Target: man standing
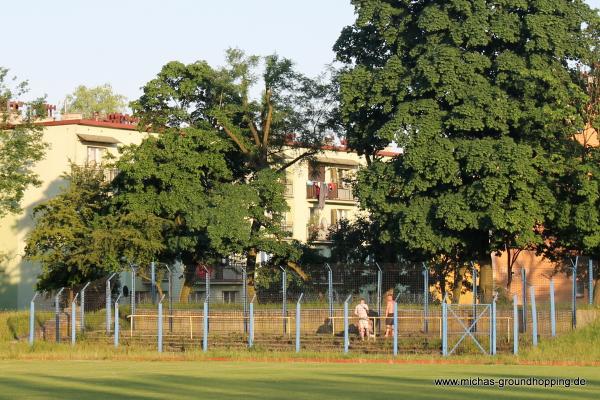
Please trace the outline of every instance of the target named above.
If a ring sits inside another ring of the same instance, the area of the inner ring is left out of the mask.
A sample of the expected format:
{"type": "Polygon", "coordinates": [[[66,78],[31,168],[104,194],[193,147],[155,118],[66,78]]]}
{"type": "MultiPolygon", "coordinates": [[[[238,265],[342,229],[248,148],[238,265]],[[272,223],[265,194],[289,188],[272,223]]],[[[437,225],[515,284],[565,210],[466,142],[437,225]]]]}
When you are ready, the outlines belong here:
{"type": "Polygon", "coordinates": [[[368,305],[366,303],[364,298],[361,298],[359,304],[355,308],[354,313],[359,319],[358,327],[361,340],[365,340],[365,335],[368,336],[369,332],[369,319],[368,315],[369,309],[368,305]]]}
{"type": "Polygon", "coordinates": [[[384,337],[393,337],[393,322],[394,324],[393,318],[394,306],[393,295],[389,292],[386,297],[386,305],[385,314],[386,318],[385,322],[386,326],[386,331],[384,337]]]}

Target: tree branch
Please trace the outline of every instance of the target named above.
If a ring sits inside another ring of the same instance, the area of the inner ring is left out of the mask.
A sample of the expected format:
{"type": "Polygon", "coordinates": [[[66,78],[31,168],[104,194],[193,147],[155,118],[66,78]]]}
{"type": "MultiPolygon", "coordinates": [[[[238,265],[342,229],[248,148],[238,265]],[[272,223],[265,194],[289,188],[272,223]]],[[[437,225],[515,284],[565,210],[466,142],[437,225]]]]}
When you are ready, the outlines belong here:
{"type": "Polygon", "coordinates": [[[250,130],[252,134],[256,145],[259,146],[260,146],[260,139],[258,133],[258,131],[254,123],[251,119],[249,115],[246,116],[246,117],[248,121],[248,125],[250,130]]]}
{"type": "Polygon", "coordinates": [[[286,163],[277,170],[277,172],[281,172],[285,170],[294,164],[303,159],[312,155],[316,154],[319,150],[313,149],[312,150],[305,152],[286,163]]]}
{"type": "Polygon", "coordinates": [[[238,137],[229,129],[224,125],[219,123],[218,119],[217,118],[217,123],[223,130],[237,145],[241,151],[245,154],[249,154],[250,152],[248,149],[238,137]]]}
{"type": "Polygon", "coordinates": [[[248,107],[248,101],[246,89],[244,90],[243,101],[244,117],[246,118],[249,128],[251,132],[256,145],[260,147],[260,137],[259,139],[258,131],[250,114],[248,107]]]}
{"type": "Polygon", "coordinates": [[[263,122],[263,147],[267,147],[268,143],[268,139],[270,131],[272,120],[272,116],[273,108],[271,102],[271,90],[267,88],[266,95],[266,101],[268,109],[266,118],[263,122]]]}

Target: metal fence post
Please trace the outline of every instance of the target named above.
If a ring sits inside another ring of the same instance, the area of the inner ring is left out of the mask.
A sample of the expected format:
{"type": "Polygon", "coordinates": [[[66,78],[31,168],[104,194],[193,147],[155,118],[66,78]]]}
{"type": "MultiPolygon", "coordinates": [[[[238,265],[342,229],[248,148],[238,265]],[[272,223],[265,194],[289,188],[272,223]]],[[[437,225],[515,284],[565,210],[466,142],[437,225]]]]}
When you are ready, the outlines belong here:
{"type": "Polygon", "coordinates": [[[35,300],[38,295],[38,292],[36,291],[33,296],[30,303],[29,334],[29,345],[33,345],[35,338],[35,300]]]}
{"type": "Polygon", "coordinates": [[[151,269],[151,300],[154,305],[156,302],[156,295],[157,291],[156,284],[156,266],[154,261],[152,261],[150,265],[151,269]]]}
{"type": "Polygon", "coordinates": [[[570,260],[573,266],[572,271],[572,308],[572,328],[575,329],[577,321],[576,315],[577,309],[576,303],[577,291],[577,274],[578,260],[578,256],[576,256],[574,264],[572,260],[570,260]]]}
{"type": "MultiPolygon", "coordinates": [[[[119,316],[119,301],[121,297],[120,293],[114,304],[114,315],[115,319],[114,324],[114,347],[117,348],[119,347],[119,333],[120,333],[119,329],[120,325],[119,316]]],[[[132,319],[132,324],[133,322],[133,317],[132,319]]]]}
{"type": "Polygon", "coordinates": [[[283,332],[284,336],[287,332],[287,318],[286,320],[287,314],[287,272],[285,268],[281,267],[280,268],[282,271],[282,310],[283,332]]]}
{"type": "Polygon", "coordinates": [[[523,332],[527,332],[527,279],[526,270],[522,265],[521,271],[522,293],[522,328],[523,332]]]}
{"type": "Polygon", "coordinates": [[[300,344],[301,324],[301,301],[303,296],[302,292],[296,304],[296,342],[296,353],[300,352],[300,344]]]}
{"type": "Polygon", "coordinates": [[[106,282],[106,290],[105,288],[106,294],[106,303],[105,307],[106,317],[106,331],[107,335],[109,335],[111,331],[111,324],[112,320],[111,315],[112,306],[111,301],[112,303],[111,279],[116,275],[116,273],[112,273],[109,277],[106,282]]]}
{"type": "Polygon", "coordinates": [[[60,297],[64,289],[64,287],[59,290],[55,296],[55,338],[57,343],[59,343],[61,339],[60,330],[60,297]]]}
{"type": "MultiPolygon", "coordinates": [[[[130,311],[132,315],[136,315],[136,266],[132,264],[131,266],[130,264],[131,272],[131,288],[130,292],[131,300],[130,298],[131,304],[131,309],[130,311]]],[[[131,322],[133,325],[133,318],[131,322]]]]}
{"type": "Polygon", "coordinates": [[[248,334],[248,303],[247,280],[247,272],[246,268],[242,267],[242,290],[243,312],[243,316],[244,334],[248,334]]]}
{"type": "MultiPolygon", "coordinates": [[[[208,309],[209,304],[211,295],[211,291],[210,272],[206,266],[202,266],[205,270],[205,304],[204,302],[205,311],[209,310],[208,309]]],[[[208,332],[210,328],[210,322],[207,316],[204,321],[205,337],[207,337],[208,332]]]]}
{"type": "Polygon", "coordinates": [[[348,310],[348,303],[351,297],[351,295],[349,295],[344,302],[344,353],[348,353],[349,345],[349,328],[348,323],[349,325],[348,310]]]}
{"type": "Polygon", "coordinates": [[[518,354],[519,340],[519,320],[518,303],[518,299],[517,295],[513,295],[513,354],[516,355],[518,354]]]}
{"type": "Polygon", "coordinates": [[[256,295],[254,295],[249,305],[249,330],[248,341],[248,345],[250,348],[253,346],[254,340],[254,302],[256,295]]]}
{"type": "Polygon", "coordinates": [[[71,345],[75,346],[76,340],[76,301],[79,295],[79,293],[77,293],[73,299],[71,303],[71,345]]]}
{"type": "Polygon", "coordinates": [[[80,292],[80,329],[83,333],[85,330],[85,291],[87,288],[91,283],[92,282],[87,282],[80,292]]]}
{"type": "Polygon", "coordinates": [[[423,324],[424,322],[423,328],[425,333],[428,333],[428,329],[429,323],[428,325],[429,311],[429,270],[427,264],[423,261],[423,266],[424,288],[423,286],[424,294],[424,319],[423,324]]]}
{"type": "Polygon", "coordinates": [[[537,346],[538,343],[537,314],[535,298],[535,288],[532,284],[532,286],[530,286],[530,299],[531,303],[532,321],[532,342],[533,346],[537,346]]]}
{"type": "Polygon", "coordinates": [[[166,269],[167,267],[168,275],[168,286],[169,314],[169,330],[172,334],[173,326],[173,292],[172,271],[170,267],[166,264],[165,265],[166,269]]]}
{"type": "MultiPolygon", "coordinates": [[[[380,317],[382,316],[381,310],[382,306],[382,286],[383,272],[381,268],[378,263],[375,263],[378,269],[377,274],[377,316],[380,317]]],[[[379,334],[380,333],[381,323],[381,319],[377,319],[377,329],[375,325],[374,323],[374,330],[378,329],[379,334]]]]}
{"type": "Polygon", "coordinates": [[[396,356],[398,355],[398,330],[399,332],[398,325],[398,308],[397,297],[395,302],[394,300],[393,317],[393,355],[396,356]]]}
{"type": "Polygon", "coordinates": [[[328,271],[328,300],[329,314],[330,322],[333,328],[334,307],[333,303],[334,299],[333,288],[333,275],[332,270],[329,264],[327,263],[324,265],[327,267],[328,271]]]}
{"type": "Polygon", "coordinates": [[[442,302],[442,355],[444,356],[448,356],[448,324],[447,311],[448,305],[445,297],[442,302]]]}
{"type": "MultiPolygon", "coordinates": [[[[472,262],[471,261],[472,271],[472,281],[473,279],[472,285],[473,289],[472,312],[472,317],[475,322],[477,315],[477,306],[478,290],[477,281],[478,277],[478,273],[474,263],[472,262]]],[[[477,325],[476,323],[473,327],[473,332],[477,332],[477,325]]]]}
{"type": "Polygon", "coordinates": [[[158,345],[158,351],[160,354],[163,350],[163,305],[162,303],[165,296],[164,293],[163,295],[159,301],[158,306],[158,314],[157,323],[158,323],[157,327],[158,331],[157,335],[158,345]]]}
{"type": "Polygon", "coordinates": [[[591,256],[590,257],[588,261],[588,299],[589,305],[593,305],[593,293],[594,289],[593,284],[593,262],[591,256]]]}
{"type": "Polygon", "coordinates": [[[497,351],[497,329],[496,308],[496,296],[494,296],[492,304],[492,316],[491,320],[492,326],[492,355],[496,355],[497,351]]]}
{"type": "Polygon", "coordinates": [[[209,297],[208,295],[205,299],[204,305],[203,316],[203,343],[202,348],[205,353],[208,349],[208,340],[209,318],[209,297]]]}
{"type": "Polygon", "coordinates": [[[556,336],[556,322],[555,301],[555,296],[554,283],[552,277],[550,280],[550,290],[549,288],[550,294],[550,312],[551,332],[551,336],[554,337],[556,336]]]}

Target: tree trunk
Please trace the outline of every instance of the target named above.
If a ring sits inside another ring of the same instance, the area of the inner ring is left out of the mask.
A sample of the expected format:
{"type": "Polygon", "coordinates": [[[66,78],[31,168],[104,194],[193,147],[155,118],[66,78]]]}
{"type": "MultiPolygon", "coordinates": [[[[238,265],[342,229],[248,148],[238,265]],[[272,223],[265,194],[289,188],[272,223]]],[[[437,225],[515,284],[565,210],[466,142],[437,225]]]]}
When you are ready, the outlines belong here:
{"type": "Polygon", "coordinates": [[[189,296],[191,293],[195,279],[195,264],[192,265],[186,265],[184,271],[184,282],[180,292],[179,302],[183,304],[189,304],[189,296]]]}
{"type": "Polygon", "coordinates": [[[463,287],[463,283],[466,270],[466,268],[464,265],[459,267],[455,270],[453,287],[452,294],[452,303],[458,304],[459,303],[463,287]]]}
{"type": "Polygon", "coordinates": [[[510,295],[513,277],[513,267],[514,263],[512,259],[512,254],[511,250],[507,246],[507,278],[506,289],[506,293],[510,295]]]}
{"type": "Polygon", "coordinates": [[[486,258],[479,261],[480,268],[479,275],[479,286],[481,297],[481,302],[488,304],[492,302],[493,296],[493,271],[491,262],[491,258],[486,258]]]}

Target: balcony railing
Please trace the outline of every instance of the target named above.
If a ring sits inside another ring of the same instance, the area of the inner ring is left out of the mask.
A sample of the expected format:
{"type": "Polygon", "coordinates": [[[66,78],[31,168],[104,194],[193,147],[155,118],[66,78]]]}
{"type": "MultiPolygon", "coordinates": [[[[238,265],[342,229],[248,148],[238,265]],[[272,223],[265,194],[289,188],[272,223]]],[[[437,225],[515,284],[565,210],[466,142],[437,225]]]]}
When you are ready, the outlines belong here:
{"type": "Polygon", "coordinates": [[[320,228],[316,228],[313,226],[308,226],[307,231],[307,237],[309,242],[314,241],[322,242],[326,241],[330,241],[329,237],[330,231],[327,229],[320,228]]]}
{"type": "Polygon", "coordinates": [[[78,165],[82,168],[88,168],[95,171],[96,172],[102,172],[102,173],[104,177],[104,181],[108,183],[112,182],[115,179],[119,172],[119,170],[114,168],[100,168],[96,165],[90,164],[81,164],[83,165],[78,165]]]}
{"type": "Polygon", "coordinates": [[[282,222],[281,227],[282,230],[291,234],[293,233],[293,224],[289,223],[282,222]]]}
{"type": "MultiPolygon", "coordinates": [[[[356,199],[351,188],[349,187],[344,187],[337,184],[331,185],[327,183],[321,186],[327,186],[327,192],[325,200],[336,201],[348,201],[352,202],[357,200],[356,199]],[[328,188],[331,187],[331,190],[328,188]]],[[[312,200],[318,200],[319,198],[321,188],[314,185],[307,185],[307,199],[312,200]]]]}

